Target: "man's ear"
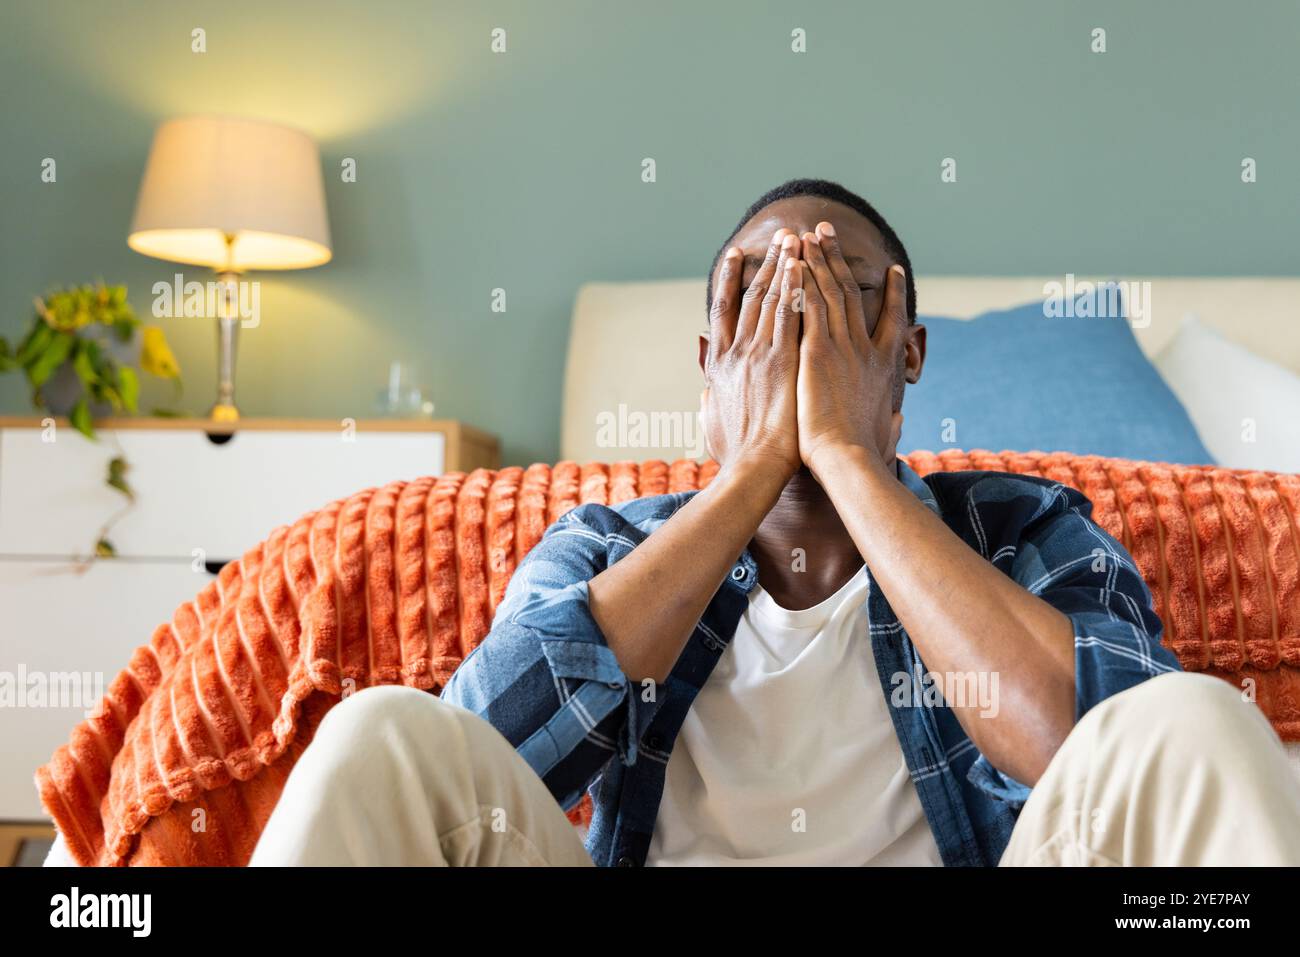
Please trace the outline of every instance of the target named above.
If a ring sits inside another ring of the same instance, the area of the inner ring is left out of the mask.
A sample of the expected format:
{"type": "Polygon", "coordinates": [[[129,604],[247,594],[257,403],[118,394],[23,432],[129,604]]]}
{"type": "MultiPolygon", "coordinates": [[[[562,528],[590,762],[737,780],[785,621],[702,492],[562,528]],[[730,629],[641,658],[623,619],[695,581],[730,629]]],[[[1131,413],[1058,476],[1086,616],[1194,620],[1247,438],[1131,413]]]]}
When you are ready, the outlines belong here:
{"type": "Polygon", "coordinates": [[[702,333],[699,337],[699,342],[698,363],[702,372],[708,373],[706,366],[709,347],[709,339],[707,335],[702,333]]]}
{"type": "Polygon", "coordinates": [[[908,326],[906,341],[904,345],[904,379],[909,384],[914,384],[919,381],[926,356],[926,326],[914,323],[908,326]]]}

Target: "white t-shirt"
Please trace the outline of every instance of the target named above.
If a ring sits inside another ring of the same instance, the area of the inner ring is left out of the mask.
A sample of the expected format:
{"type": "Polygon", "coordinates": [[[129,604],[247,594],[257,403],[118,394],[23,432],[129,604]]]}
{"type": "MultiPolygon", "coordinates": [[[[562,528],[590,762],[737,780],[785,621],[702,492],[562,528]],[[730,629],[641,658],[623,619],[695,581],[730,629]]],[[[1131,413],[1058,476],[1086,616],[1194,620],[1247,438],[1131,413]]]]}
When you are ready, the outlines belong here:
{"type": "Polygon", "coordinates": [[[871,585],[865,567],[833,595],[809,610],[782,609],[763,588],[756,586],[734,636],[689,711],[671,752],[647,865],[777,864],[784,865],[941,865],[941,859],[906,766],[877,673],[864,606],[871,585]]]}

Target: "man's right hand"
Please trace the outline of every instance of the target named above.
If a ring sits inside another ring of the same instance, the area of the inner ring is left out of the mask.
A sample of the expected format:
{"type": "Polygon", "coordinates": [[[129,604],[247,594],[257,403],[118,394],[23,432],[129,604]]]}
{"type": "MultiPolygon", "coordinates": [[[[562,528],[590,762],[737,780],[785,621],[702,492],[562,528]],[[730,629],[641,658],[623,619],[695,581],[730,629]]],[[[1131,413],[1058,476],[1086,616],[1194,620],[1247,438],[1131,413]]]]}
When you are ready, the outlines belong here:
{"type": "Polygon", "coordinates": [[[802,285],[801,243],[792,231],[780,228],[773,236],[765,258],[747,289],[742,290],[744,263],[742,252],[735,246],[726,251],[711,309],[709,344],[705,366],[706,384],[703,400],[704,428],[710,454],[725,469],[770,469],[788,480],[800,466],[796,405],[800,319],[797,309],[802,285]]]}
{"type": "Polygon", "coordinates": [[[794,293],[802,287],[801,243],[791,231],[782,229],[776,233],[760,268],[742,297],[743,259],[738,250],[728,250],[713,304],[706,364],[705,427],[711,454],[722,466],[712,481],[633,551],[591,579],[588,585],[589,610],[624,672],[634,681],[665,681],[711,599],[800,464],[796,407],[800,318],[794,293]]]}

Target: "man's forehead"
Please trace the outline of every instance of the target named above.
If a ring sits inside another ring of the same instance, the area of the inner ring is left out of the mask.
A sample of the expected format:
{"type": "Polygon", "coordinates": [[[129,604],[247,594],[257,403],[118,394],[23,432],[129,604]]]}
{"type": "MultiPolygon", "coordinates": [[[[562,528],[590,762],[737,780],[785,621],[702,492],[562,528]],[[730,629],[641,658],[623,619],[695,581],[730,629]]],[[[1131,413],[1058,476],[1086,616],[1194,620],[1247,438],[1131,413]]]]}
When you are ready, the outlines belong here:
{"type": "MultiPolygon", "coordinates": [[[[852,270],[882,268],[887,256],[877,235],[863,235],[868,231],[875,233],[874,227],[862,220],[865,229],[856,230],[842,229],[839,223],[832,219],[823,216],[806,229],[800,229],[775,219],[769,223],[759,224],[757,219],[746,225],[727,246],[738,246],[743,252],[743,271],[746,276],[750,275],[760,267],[764,259],[773,234],[782,227],[794,230],[798,234],[815,231],[816,222],[829,221],[835,228],[846,265],[852,270]]],[[[722,261],[720,256],[716,269],[721,269],[722,261]]]]}
{"type": "Polygon", "coordinates": [[[833,226],[846,260],[852,265],[851,257],[870,261],[884,257],[883,239],[876,227],[857,212],[838,203],[811,197],[798,197],[793,199],[779,201],[763,209],[741,228],[729,244],[741,247],[747,258],[755,255],[761,260],[775,232],[782,228],[790,229],[799,235],[814,231],[818,223],[825,221],[833,226]]]}

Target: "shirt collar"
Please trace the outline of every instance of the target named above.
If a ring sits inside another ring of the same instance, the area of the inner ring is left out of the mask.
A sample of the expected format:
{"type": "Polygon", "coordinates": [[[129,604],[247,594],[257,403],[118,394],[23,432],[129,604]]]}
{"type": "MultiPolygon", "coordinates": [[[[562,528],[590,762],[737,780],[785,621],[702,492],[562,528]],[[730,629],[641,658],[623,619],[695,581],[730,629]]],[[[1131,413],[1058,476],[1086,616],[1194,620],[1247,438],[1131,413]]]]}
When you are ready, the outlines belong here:
{"type": "Polygon", "coordinates": [[[901,457],[896,457],[896,464],[897,478],[906,487],[932,511],[937,515],[940,514],[940,507],[930,487],[901,457]]]}

